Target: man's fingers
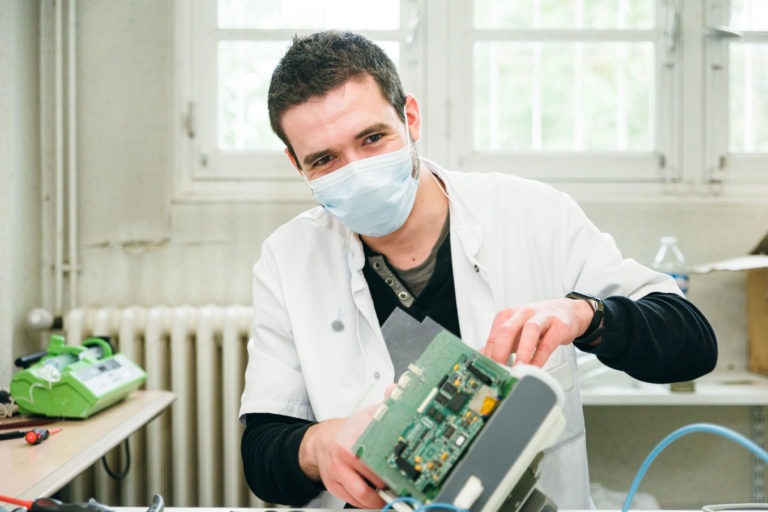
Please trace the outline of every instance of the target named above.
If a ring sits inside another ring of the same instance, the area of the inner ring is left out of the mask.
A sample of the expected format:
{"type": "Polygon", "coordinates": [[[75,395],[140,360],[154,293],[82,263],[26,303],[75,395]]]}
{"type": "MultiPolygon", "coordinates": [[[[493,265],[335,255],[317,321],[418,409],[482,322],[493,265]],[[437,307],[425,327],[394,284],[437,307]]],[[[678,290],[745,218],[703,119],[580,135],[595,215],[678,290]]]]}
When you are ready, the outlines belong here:
{"type": "Polygon", "coordinates": [[[529,362],[535,352],[539,336],[544,327],[542,325],[542,319],[536,317],[533,309],[526,307],[508,309],[498,314],[489,338],[485,355],[501,364],[507,364],[511,355],[515,354],[515,363],[522,362],[529,362]]]}
{"type": "Polygon", "coordinates": [[[509,316],[508,310],[502,310],[495,316],[486,345],[479,351],[484,355],[493,359],[493,355],[496,349],[497,339],[496,335],[501,326],[509,316]]]}
{"type": "Polygon", "coordinates": [[[337,468],[335,485],[339,488],[332,493],[348,502],[356,507],[367,509],[380,509],[384,504],[382,499],[371,485],[351,467],[345,465],[341,465],[337,468]]]}
{"type": "Polygon", "coordinates": [[[530,363],[531,364],[542,368],[557,347],[557,345],[552,346],[551,344],[545,343],[540,343],[530,363]]]}
{"type": "Polygon", "coordinates": [[[339,459],[352,469],[358,473],[374,487],[382,489],[386,487],[386,483],[382,480],[359,459],[350,451],[346,450],[342,450],[339,455],[339,459]]]}
{"type": "Polygon", "coordinates": [[[542,332],[542,327],[535,317],[526,321],[521,330],[520,339],[515,352],[515,364],[530,364],[538,350],[540,337],[542,332]]]}
{"type": "Polygon", "coordinates": [[[359,508],[381,508],[383,501],[378,495],[372,485],[361,472],[362,466],[356,458],[344,449],[336,447],[337,454],[325,471],[324,485],[331,494],[359,508]]]}
{"type": "Polygon", "coordinates": [[[520,324],[522,320],[521,315],[517,313],[512,308],[499,313],[496,317],[483,353],[488,357],[501,364],[506,364],[511,354],[515,352],[519,341],[519,336],[520,324]]]}

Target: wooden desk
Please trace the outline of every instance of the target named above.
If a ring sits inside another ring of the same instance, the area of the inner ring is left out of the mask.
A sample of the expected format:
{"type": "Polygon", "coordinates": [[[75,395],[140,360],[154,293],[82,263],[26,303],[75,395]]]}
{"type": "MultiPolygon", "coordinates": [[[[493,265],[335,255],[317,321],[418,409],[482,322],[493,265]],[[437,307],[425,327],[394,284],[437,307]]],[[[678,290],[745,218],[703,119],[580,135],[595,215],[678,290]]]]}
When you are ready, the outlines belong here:
{"type": "Polygon", "coordinates": [[[121,402],[104,410],[85,420],[63,420],[43,427],[49,429],[62,427],[62,431],[51,436],[39,445],[29,445],[22,439],[0,441],[0,494],[23,499],[32,499],[52,495],[133,433],[156,417],[174,401],[175,395],[170,391],[152,390],[134,392],[121,402]]]}

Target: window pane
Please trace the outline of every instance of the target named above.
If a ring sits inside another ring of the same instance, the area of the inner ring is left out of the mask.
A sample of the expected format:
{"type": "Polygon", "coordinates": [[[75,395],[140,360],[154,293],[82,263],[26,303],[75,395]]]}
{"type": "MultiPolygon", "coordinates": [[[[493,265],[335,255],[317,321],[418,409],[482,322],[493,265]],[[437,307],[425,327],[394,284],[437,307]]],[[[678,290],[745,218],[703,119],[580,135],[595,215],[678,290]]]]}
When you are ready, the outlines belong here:
{"type": "Polygon", "coordinates": [[[476,0],[474,4],[474,27],[484,29],[581,29],[646,29],[653,28],[655,24],[655,0],[476,0]]]}
{"type": "Polygon", "coordinates": [[[735,42],[730,44],[730,80],[729,89],[730,151],[735,153],[768,152],[768,43],[739,43],[735,42]]]}
{"type": "Polygon", "coordinates": [[[768,3],[764,0],[731,0],[731,19],[730,26],[738,30],[744,30],[763,31],[768,30],[768,3]]]}
{"type": "MultiPolygon", "coordinates": [[[[224,150],[245,150],[254,151],[283,149],[283,144],[272,131],[269,121],[266,99],[272,72],[289,45],[286,41],[223,41],[219,43],[218,60],[218,148],[224,150]]],[[[399,43],[394,41],[377,42],[397,66],[399,61],[399,43]]]]}
{"type": "Polygon", "coordinates": [[[400,24],[400,0],[379,0],[375,3],[354,0],[218,0],[218,26],[222,28],[243,28],[266,29],[293,28],[316,29],[398,29],[400,24]]]}
{"type": "Polygon", "coordinates": [[[282,144],[272,131],[269,124],[266,99],[272,72],[287,48],[287,42],[226,42],[219,42],[218,99],[218,144],[220,149],[229,150],[259,150],[282,149],[282,144]]]}
{"type": "Polygon", "coordinates": [[[477,42],[475,46],[474,113],[474,147],[481,151],[595,151],[651,151],[654,146],[654,72],[652,43],[511,43],[477,42]]]}

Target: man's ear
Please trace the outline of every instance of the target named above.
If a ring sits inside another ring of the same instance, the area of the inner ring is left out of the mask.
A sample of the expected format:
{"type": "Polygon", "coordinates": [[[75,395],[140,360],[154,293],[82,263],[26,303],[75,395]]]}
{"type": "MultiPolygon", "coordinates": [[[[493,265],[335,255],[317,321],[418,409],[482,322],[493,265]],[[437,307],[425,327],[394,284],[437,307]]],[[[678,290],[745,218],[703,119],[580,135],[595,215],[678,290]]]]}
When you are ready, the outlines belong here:
{"type": "Polygon", "coordinates": [[[284,152],[288,157],[291,163],[300,175],[301,173],[302,175],[302,170],[296,159],[296,158],[293,152],[290,148],[286,147],[284,150],[284,152]]]}
{"type": "Polygon", "coordinates": [[[418,141],[420,137],[420,111],[418,103],[414,96],[411,94],[407,94],[405,102],[406,120],[408,124],[409,132],[413,141],[418,141]]]}

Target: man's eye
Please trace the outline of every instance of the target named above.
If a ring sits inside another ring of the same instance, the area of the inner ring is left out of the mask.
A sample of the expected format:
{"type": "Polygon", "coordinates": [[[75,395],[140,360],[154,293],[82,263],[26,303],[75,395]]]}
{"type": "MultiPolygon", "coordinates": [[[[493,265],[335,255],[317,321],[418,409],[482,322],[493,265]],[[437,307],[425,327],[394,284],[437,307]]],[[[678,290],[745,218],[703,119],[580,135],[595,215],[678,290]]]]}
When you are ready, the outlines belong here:
{"type": "Polygon", "coordinates": [[[366,136],[365,142],[369,144],[374,143],[381,139],[384,135],[385,134],[379,133],[375,134],[373,134],[367,137],[366,136]]]}
{"type": "Polygon", "coordinates": [[[312,163],[312,167],[320,167],[325,165],[329,163],[331,159],[331,155],[326,155],[312,163]]]}

